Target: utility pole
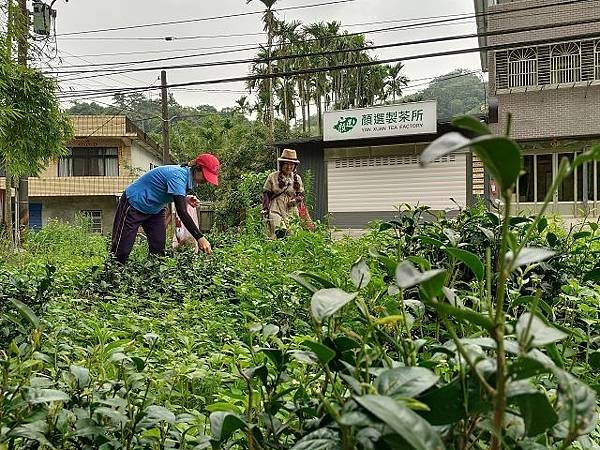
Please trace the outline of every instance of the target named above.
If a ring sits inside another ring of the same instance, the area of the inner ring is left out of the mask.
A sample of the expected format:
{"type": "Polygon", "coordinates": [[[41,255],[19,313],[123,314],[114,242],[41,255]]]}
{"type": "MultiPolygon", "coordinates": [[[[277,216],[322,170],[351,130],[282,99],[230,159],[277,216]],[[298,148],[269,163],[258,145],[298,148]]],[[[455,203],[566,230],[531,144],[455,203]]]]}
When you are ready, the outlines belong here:
{"type": "MultiPolygon", "coordinates": [[[[29,215],[28,176],[22,176],[19,180],[15,202],[18,214],[18,223],[16,216],[15,232],[15,243],[19,245],[20,239],[20,231],[21,227],[28,227],[29,223],[29,215]]],[[[27,67],[28,44],[29,24],[29,17],[26,0],[18,0],[18,4],[20,13],[20,22],[18,44],[18,64],[23,67],[27,67]]]]}
{"type": "MultiPolygon", "coordinates": [[[[162,135],[163,152],[162,161],[163,165],[166,165],[170,163],[169,127],[168,98],[167,81],[166,70],[161,70],[161,99],[162,135]]],[[[170,202],[167,209],[167,215],[165,225],[167,229],[172,221],[174,224],[173,210],[170,202]]]]}
{"type": "MultiPolygon", "coordinates": [[[[8,166],[4,160],[5,178],[4,211],[4,229],[7,236],[11,243],[14,243],[13,237],[12,224],[12,177],[8,166]]],[[[12,35],[14,31],[14,13],[12,4],[12,0],[7,0],[8,13],[7,36],[7,59],[10,60],[12,56],[12,35]]]]}
{"type": "Polygon", "coordinates": [[[163,154],[163,164],[169,164],[170,160],[170,156],[169,133],[169,125],[168,102],[167,79],[165,69],[161,73],[161,95],[162,117],[162,132],[163,154]]]}

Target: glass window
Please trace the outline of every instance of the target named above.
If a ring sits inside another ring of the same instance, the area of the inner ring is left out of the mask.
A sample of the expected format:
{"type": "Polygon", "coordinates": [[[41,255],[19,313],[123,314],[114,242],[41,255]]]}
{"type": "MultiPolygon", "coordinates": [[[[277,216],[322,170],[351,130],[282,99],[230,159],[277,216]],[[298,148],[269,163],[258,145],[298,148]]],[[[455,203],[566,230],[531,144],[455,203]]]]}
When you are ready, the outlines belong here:
{"type": "Polygon", "coordinates": [[[58,176],[62,177],[75,176],[118,176],[118,148],[104,148],[94,147],[92,148],[70,148],[67,156],[60,158],[58,166],[58,176]]]}
{"type": "Polygon", "coordinates": [[[581,81],[581,54],[579,44],[575,43],[566,43],[552,46],[551,51],[551,84],[576,82],[581,81]]]}
{"type": "Polygon", "coordinates": [[[523,49],[512,50],[508,54],[508,77],[509,87],[532,86],[537,85],[537,48],[527,48],[523,49]]]}
{"type": "MultiPolygon", "coordinates": [[[[558,201],[575,201],[575,185],[574,174],[571,172],[563,181],[559,187],[558,192],[558,201]]],[[[558,155],[558,162],[559,166],[563,158],[567,158],[572,162],[574,158],[574,153],[563,153],[558,155]]]]}
{"type": "Polygon", "coordinates": [[[95,233],[102,233],[102,210],[83,210],[80,212],[82,217],[88,221],[89,227],[90,232],[95,233]]]}
{"type": "Polygon", "coordinates": [[[584,197],[583,193],[584,191],[583,180],[584,182],[584,166],[587,174],[587,194],[586,199],[589,201],[593,201],[593,190],[594,168],[594,163],[587,163],[583,164],[577,168],[577,201],[583,201],[584,197]]]}
{"type": "Polygon", "coordinates": [[[552,184],[553,179],[552,154],[546,154],[544,155],[536,155],[537,181],[536,180],[537,188],[537,202],[543,202],[545,197],[550,189],[552,184]]]}
{"type": "Polygon", "coordinates": [[[524,174],[520,176],[519,181],[519,202],[534,202],[534,155],[525,155],[524,158],[524,174]]]}

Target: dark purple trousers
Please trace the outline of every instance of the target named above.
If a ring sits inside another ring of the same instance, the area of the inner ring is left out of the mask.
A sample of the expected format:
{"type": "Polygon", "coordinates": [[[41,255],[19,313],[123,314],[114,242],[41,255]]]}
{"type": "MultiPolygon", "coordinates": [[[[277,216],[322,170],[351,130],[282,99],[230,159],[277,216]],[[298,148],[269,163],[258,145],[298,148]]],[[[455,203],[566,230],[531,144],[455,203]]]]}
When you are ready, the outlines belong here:
{"type": "Polygon", "coordinates": [[[125,263],[131,253],[139,227],[141,226],[147,238],[150,254],[160,255],[164,255],[164,251],[166,239],[166,228],[165,209],[156,214],[145,214],[132,207],[129,203],[125,193],[123,193],[117,208],[113,225],[112,240],[111,251],[117,261],[125,263]]]}

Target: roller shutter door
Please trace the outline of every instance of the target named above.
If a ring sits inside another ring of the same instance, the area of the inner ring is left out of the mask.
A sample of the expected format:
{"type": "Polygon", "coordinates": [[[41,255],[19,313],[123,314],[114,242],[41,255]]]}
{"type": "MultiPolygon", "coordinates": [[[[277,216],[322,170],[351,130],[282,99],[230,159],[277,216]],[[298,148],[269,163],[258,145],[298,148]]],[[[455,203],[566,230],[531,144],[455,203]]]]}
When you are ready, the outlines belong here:
{"type": "Polygon", "coordinates": [[[462,206],[466,205],[467,185],[466,179],[467,161],[466,154],[460,153],[446,156],[425,167],[420,167],[417,155],[364,158],[341,158],[328,160],[328,208],[330,213],[344,213],[355,212],[359,213],[393,211],[401,204],[406,203],[413,205],[426,205],[435,210],[456,209],[456,205],[451,198],[462,206]]]}

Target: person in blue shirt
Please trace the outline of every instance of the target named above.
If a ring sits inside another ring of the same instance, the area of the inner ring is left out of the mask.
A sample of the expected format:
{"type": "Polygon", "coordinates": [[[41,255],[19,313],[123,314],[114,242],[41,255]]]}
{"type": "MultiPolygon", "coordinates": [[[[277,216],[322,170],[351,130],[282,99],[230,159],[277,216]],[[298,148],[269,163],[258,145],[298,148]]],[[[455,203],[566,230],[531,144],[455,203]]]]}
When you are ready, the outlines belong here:
{"type": "Polygon", "coordinates": [[[159,166],[146,173],[127,187],[119,201],[113,225],[111,252],[116,260],[124,264],[132,250],[140,225],[147,237],[150,254],[163,255],[166,241],[166,206],[173,201],[180,220],[197,241],[199,249],[209,255],[212,251],[210,243],[202,234],[187,211],[187,205],[198,206],[198,198],[189,194],[196,185],[207,183],[217,186],[220,167],[219,160],[212,154],[201,154],[191,162],[182,166],[172,165],[159,166]]]}

